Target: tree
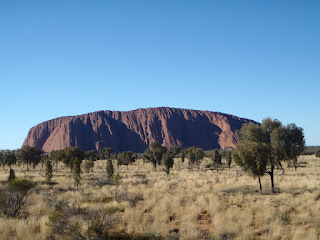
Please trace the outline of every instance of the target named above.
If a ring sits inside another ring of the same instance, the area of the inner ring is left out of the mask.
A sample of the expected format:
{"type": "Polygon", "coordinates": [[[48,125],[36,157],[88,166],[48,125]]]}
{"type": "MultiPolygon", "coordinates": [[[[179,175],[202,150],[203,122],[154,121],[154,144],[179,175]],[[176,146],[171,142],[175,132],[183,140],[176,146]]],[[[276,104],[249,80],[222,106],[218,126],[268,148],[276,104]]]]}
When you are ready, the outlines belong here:
{"type": "Polygon", "coordinates": [[[123,165],[127,166],[127,170],[128,170],[128,166],[129,164],[134,162],[135,160],[135,158],[132,151],[123,151],[125,152],[118,153],[116,159],[117,157],[117,162],[118,166],[123,165]]]}
{"type": "Polygon", "coordinates": [[[83,160],[84,154],[79,148],[75,147],[70,147],[62,150],[58,150],[55,154],[56,161],[62,161],[66,166],[70,168],[70,169],[72,173],[74,165],[73,162],[76,158],[77,159],[81,162],[83,160]]]}
{"type": "Polygon", "coordinates": [[[14,170],[10,168],[8,180],[9,182],[15,179],[16,178],[15,173],[15,171],[14,170]]]}
{"type": "Polygon", "coordinates": [[[316,157],[319,157],[320,159],[320,151],[319,149],[316,153],[316,157]]]}
{"type": "Polygon", "coordinates": [[[181,162],[184,163],[185,159],[185,152],[184,150],[181,154],[181,162]]]}
{"type": "Polygon", "coordinates": [[[16,155],[17,159],[20,163],[28,165],[27,166],[27,170],[29,170],[29,166],[33,165],[34,168],[39,163],[41,159],[42,151],[28,145],[24,145],[23,147],[16,152],[16,155]]]}
{"type": "Polygon", "coordinates": [[[143,159],[151,163],[152,163],[152,164],[155,170],[156,168],[156,161],[153,156],[153,154],[149,147],[148,147],[143,154],[143,159]]]}
{"type": "Polygon", "coordinates": [[[193,146],[188,148],[187,147],[186,151],[188,155],[189,163],[189,170],[191,170],[193,169],[193,165],[196,164],[198,167],[200,164],[200,163],[204,156],[204,152],[203,149],[193,146]]]}
{"type": "Polygon", "coordinates": [[[2,165],[3,171],[6,164],[7,165],[9,166],[15,164],[15,162],[11,164],[9,163],[8,165],[8,162],[10,162],[10,159],[9,159],[8,160],[8,155],[10,155],[9,157],[10,158],[12,157],[12,153],[14,155],[15,155],[15,151],[13,150],[0,150],[0,165],[2,165]]]}
{"type": "Polygon", "coordinates": [[[143,158],[152,163],[154,167],[155,171],[157,166],[157,165],[161,165],[162,158],[163,154],[167,152],[167,148],[163,146],[161,146],[161,144],[157,142],[152,142],[148,148],[145,151],[143,155],[143,158]]]}
{"type": "Polygon", "coordinates": [[[274,193],[274,173],[275,167],[279,166],[282,170],[283,168],[281,163],[284,161],[293,161],[296,167],[297,158],[303,151],[305,148],[305,142],[304,138],[303,129],[298,127],[294,124],[288,124],[287,126],[283,126],[278,120],[272,120],[269,118],[263,120],[263,122],[261,126],[267,136],[267,140],[271,147],[271,151],[268,164],[270,169],[265,172],[270,175],[272,190],[274,193]]]}
{"type": "Polygon", "coordinates": [[[73,166],[73,176],[75,184],[78,190],[78,185],[80,184],[81,176],[81,162],[79,158],[77,157],[75,157],[72,162],[73,166]]]}
{"type": "Polygon", "coordinates": [[[173,159],[175,157],[180,153],[181,149],[177,147],[171,147],[168,149],[168,153],[173,159]]]}
{"type": "Polygon", "coordinates": [[[287,158],[289,162],[290,161],[292,160],[295,168],[297,168],[297,157],[304,151],[305,147],[305,142],[303,133],[303,129],[298,127],[294,124],[289,124],[285,127],[286,133],[285,138],[284,143],[285,141],[285,150],[286,160],[287,158]]]}
{"type": "Polygon", "coordinates": [[[158,165],[162,165],[161,164],[163,153],[164,155],[167,151],[167,148],[163,146],[160,145],[162,144],[155,142],[154,142],[150,144],[150,149],[153,154],[153,156],[156,161],[157,166],[158,165]]]}
{"type": "Polygon", "coordinates": [[[305,147],[305,142],[304,138],[303,129],[298,127],[294,124],[288,124],[287,126],[283,126],[281,122],[275,119],[274,120],[267,118],[263,120],[262,125],[258,125],[253,123],[246,124],[237,132],[237,136],[239,143],[235,149],[239,148],[238,145],[245,144],[250,144],[251,148],[257,148],[262,146],[266,152],[263,154],[266,159],[267,163],[265,173],[269,175],[270,177],[272,192],[274,192],[274,173],[276,166],[283,170],[282,163],[284,161],[293,161],[295,165],[297,161],[297,157],[301,154],[305,147]]]}
{"type": "Polygon", "coordinates": [[[106,168],[107,176],[107,180],[110,181],[114,174],[114,169],[113,164],[111,159],[108,159],[107,162],[106,168]]]}
{"type": "Polygon", "coordinates": [[[232,163],[232,151],[228,150],[223,150],[222,155],[223,159],[224,158],[226,162],[226,164],[230,170],[230,168],[232,163]]]}
{"type": "Polygon", "coordinates": [[[174,161],[171,155],[167,153],[164,153],[162,157],[162,162],[163,170],[165,171],[169,178],[170,178],[170,170],[173,166],[174,165],[174,161]]]}
{"type": "Polygon", "coordinates": [[[85,159],[93,161],[97,160],[97,152],[95,150],[92,150],[84,152],[84,159],[85,159]]]}
{"type": "Polygon", "coordinates": [[[192,151],[191,150],[188,154],[188,158],[189,162],[188,161],[189,167],[189,171],[192,171],[193,169],[193,165],[196,160],[196,157],[194,152],[192,151]]]}
{"type": "Polygon", "coordinates": [[[232,157],[237,165],[239,165],[243,170],[247,172],[255,178],[258,177],[259,185],[260,189],[260,193],[262,193],[262,188],[261,181],[260,177],[266,173],[267,162],[269,154],[269,149],[267,144],[253,141],[241,141],[236,147],[232,155],[232,157]]]}
{"type": "Polygon", "coordinates": [[[48,158],[46,161],[46,166],[45,173],[47,182],[50,182],[53,176],[53,170],[51,162],[48,158]]]}
{"type": "Polygon", "coordinates": [[[111,156],[112,151],[113,153],[113,149],[110,147],[106,147],[99,150],[99,158],[102,159],[109,159],[111,156]]]}
{"type": "Polygon", "coordinates": [[[220,154],[218,149],[216,149],[214,150],[213,161],[216,167],[217,172],[219,167],[222,163],[221,160],[222,160],[222,156],[220,154]]]}
{"type": "Polygon", "coordinates": [[[11,166],[15,164],[16,164],[17,161],[15,153],[12,151],[11,151],[8,153],[3,155],[4,161],[5,164],[9,166],[10,170],[11,168],[11,166]]]}
{"type": "Polygon", "coordinates": [[[57,169],[58,162],[59,164],[60,160],[61,162],[64,157],[61,157],[61,153],[62,154],[65,152],[62,150],[52,150],[49,155],[49,159],[53,162],[52,163],[54,162],[56,166],[57,169]],[[59,155],[60,153],[60,157],[59,155]]]}

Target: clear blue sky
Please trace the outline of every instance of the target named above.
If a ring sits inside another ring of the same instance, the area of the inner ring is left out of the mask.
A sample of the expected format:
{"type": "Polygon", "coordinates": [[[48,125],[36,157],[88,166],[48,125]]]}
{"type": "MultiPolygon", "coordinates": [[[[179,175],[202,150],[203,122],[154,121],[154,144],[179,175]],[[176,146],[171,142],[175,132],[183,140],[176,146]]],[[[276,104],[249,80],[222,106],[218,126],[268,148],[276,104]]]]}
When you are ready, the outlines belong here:
{"type": "Polygon", "coordinates": [[[63,0],[51,1],[0,0],[0,79],[1,83],[0,102],[1,115],[0,122],[0,149],[13,149],[21,147],[30,127],[47,120],[66,115],[76,115],[101,110],[132,110],[138,108],[165,106],[194,109],[217,111],[252,119],[260,122],[266,117],[277,118],[285,124],[293,122],[304,129],[307,145],[320,145],[320,121],[319,100],[320,78],[320,1],[271,1],[222,0],[216,1],[161,0],[67,1],[63,0]]]}

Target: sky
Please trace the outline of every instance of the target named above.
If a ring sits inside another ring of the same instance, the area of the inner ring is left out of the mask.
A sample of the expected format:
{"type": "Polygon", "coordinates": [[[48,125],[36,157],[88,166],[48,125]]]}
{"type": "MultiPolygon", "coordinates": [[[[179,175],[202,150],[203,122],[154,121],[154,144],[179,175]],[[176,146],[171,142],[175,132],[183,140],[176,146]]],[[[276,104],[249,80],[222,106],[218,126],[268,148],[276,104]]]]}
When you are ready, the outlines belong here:
{"type": "Polygon", "coordinates": [[[13,149],[20,148],[30,128],[40,123],[57,117],[78,115],[101,110],[112,110],[125,111],[140,108],[167,106],[171,107],[215,111],[251,119],[260,122],[267,117],[280,120],[284,124],[293,123],[303,128],[307,145],[320,145],[320,121],[319,100],[320,78],[320,1],[270,0],[203,0],[199,1],[181,0],[96,0],[92,1],[72,0],[40,1],[28,0],[0,0],[0,144],[0,149],[13,149]]]}

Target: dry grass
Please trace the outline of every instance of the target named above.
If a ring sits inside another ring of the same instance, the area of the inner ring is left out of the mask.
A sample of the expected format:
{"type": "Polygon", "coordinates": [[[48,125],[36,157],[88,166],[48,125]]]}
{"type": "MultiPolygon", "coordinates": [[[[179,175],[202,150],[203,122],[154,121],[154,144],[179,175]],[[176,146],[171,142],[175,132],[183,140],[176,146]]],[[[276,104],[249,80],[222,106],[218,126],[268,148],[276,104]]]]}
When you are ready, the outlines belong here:
{"type": "MultiPolygon", "coordinates": [[[[160,171],[155,172],[150,164],[143,164],[142,160],[128,168],[121,166],[119,172],[122,178],[119,186],[113,185],[98,186],[97,179],[106,178],[105,167],[106,161],[97,161],[92,172],[82,174],[81,184],[78,191],[74,187],[71,173],[61,164],[54,168],[54,175],[53,180],[58,184],[52,185],[45,184],[45,176],[40,166],[34,170],[27,171],[16,167],[16,176],[31,178],[37,185],[29,197],[30,204],[27,209],[28,215],[20,218],[10,219],[0,216],[0,233],[1,239],[48,239],[52,230],[48,224],[48,217],[53,210],[54,203],[61,200],[91,209],[102,209],[112,206],[116,206],[120,209],[117,216],[120,221],[113,231],[131,233],[150,233],[161,236],[167,239],[302,239],[320,239],[320,187],[320,161],[313,156],[304,156],[298,159],[302,166],[295,170],[291,168],[286,168],[285,175],[277,174],[275,180],[278,193],[272,195],[268,176],[262,177],[263,189],[262,196],[258,190],[258,182],[245,174],[241,173],[236,166],[218,172],[204,169],[206,161],[201,164],[200,170],[196,169],[192,172],[188,172],[186,161],[183,166],[177,162],[169,180],[164,172],[160,171]],[[204,225],[198,220],[201,213],[205,214],[208,220],[204,225]]],[[[0,180],[4,185],[10,170],[0,171],[0,180]]]]}

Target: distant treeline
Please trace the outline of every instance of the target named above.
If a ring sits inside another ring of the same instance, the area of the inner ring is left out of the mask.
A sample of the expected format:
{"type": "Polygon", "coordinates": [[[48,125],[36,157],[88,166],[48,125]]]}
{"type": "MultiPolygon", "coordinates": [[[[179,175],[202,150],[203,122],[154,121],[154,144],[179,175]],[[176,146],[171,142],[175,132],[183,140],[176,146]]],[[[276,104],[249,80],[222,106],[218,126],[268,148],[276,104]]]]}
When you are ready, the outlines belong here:
{"type": "Polygon", "coordinates": [[[317,153],[320,149],[320,146],[307,146],[303,152],[302,155],[311,155],[316,154],[316,151],[317,153]]]}

